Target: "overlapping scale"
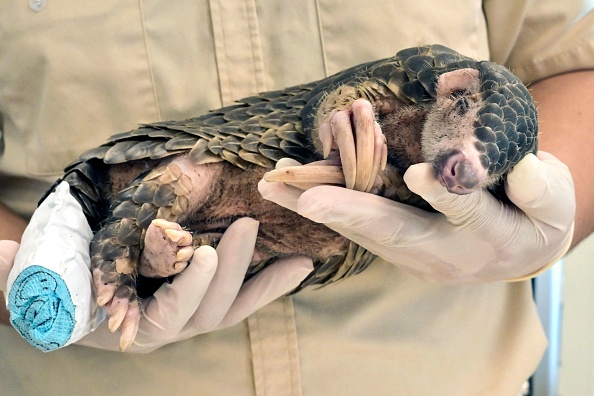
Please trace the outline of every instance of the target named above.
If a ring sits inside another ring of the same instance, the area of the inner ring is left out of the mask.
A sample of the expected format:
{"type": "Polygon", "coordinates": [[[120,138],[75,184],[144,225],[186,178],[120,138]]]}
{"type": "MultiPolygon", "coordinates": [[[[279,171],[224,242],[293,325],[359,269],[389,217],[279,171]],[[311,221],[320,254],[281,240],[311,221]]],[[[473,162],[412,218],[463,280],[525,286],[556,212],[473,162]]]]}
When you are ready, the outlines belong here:
{"type": "Polygon", "coordinates": [[[534,103],[528,91],[518,78],[505,68],[488,62],[479,62],[479,71],[481,79],[481,94],[485,105],[478,113],[478,118],[474,124],[476,138],[486,145],[485,149],[489,164],[487,168],[490,174],[507,172],[527,153],[536,152],[536,145],[538,129],[537,114],[534,103]],[[492,133],[486,133],[486,126],[492,133]]]}

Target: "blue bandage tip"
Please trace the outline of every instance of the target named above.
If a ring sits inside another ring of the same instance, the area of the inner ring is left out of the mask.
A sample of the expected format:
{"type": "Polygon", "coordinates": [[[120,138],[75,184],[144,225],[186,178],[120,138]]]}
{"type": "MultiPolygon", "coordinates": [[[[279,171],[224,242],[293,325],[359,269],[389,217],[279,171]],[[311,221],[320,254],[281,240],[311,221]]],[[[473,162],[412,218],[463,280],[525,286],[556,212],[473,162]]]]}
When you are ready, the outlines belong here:
{"type": "Polygon", "coordinates": [[[11,315],[10,320],[14,328],[33,346],[45,352],[53,351],[65,345],[71,337],[76,323],[75,316],[75,306],[72,301],[71,295],[65,282],[57,273],[41,266],[32,265],[20,273],[13,284],[8,297],[8,308],[11,315]]]}

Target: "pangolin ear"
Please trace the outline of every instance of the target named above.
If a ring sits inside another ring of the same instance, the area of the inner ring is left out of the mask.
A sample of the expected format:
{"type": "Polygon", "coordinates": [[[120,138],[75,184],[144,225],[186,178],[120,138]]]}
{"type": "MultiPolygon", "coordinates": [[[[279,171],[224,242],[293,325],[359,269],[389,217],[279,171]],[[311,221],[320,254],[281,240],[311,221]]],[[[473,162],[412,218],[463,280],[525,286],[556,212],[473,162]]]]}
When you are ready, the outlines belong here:
{"type": "Polygon", "coordinates": [[[437,101],[439,106],[445,100],[464,95],[478,93],[480,89],[480,79],[478,70],[471,68],[464,68],[441,74],[438,78],[437,85],[437,101]]]}

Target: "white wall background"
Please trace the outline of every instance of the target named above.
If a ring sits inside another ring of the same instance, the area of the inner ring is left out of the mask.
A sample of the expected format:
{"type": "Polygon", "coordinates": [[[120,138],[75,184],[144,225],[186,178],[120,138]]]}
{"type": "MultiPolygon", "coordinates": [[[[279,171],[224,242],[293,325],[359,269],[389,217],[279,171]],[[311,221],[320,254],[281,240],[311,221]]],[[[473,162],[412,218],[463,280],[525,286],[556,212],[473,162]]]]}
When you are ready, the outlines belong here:
{"type": "Polygon", "coordinates": [[[564,259],[562,295],[563,304],[561,338],[561,356],[558,395],[567,396],[594,395],[594,234],[584,241],[564,259]]]}

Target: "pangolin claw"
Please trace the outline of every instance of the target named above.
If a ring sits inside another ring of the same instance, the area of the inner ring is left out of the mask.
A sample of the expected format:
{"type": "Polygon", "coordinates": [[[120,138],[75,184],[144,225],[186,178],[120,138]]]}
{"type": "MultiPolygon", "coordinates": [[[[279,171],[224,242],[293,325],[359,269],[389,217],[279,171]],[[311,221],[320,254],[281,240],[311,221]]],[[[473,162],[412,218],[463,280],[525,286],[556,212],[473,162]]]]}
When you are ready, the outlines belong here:
{"type": "Polygon", "coordinates": [[[125,315],[121,324],[121,332],[120,341],[119,345],[120,351],[124,352],[133,342],[137,334],[140,322],[140,313],[139,304],[137,300],[133,300],[130,304],[125,315]]]}
{"type": "Polygon", "coordinates": [[[109,289],[105,289],[98,295],[97,300],[97,304],[100,306],[105,306],[113,297],[113,291],[115,291],[115,285],[110,293],[109,289]]]}
{"type": "Polygon", "coordinates": [[[191,244],[192,240],[191,234],[190,234],[186,232],[173,229],[165,229],[165,233],[170,240],[181,246],[186,246],[190,244],[191,244]]]}
{"type": "Polygon", "coordinates": [[[112,312],[108,322],[108,326],[109,330],[113,333],[119,328],[123,321],[125,317],[128,310],[129,304],[124,300],[118,299],[114,299],[112,303],[112,312]],[[115,307],[113,306],[115,303],[115,307]]]}
{"type": "Polygon", "coordinates": [[[194,248],[191,246],[185,246],[178,251],[176,255],[177,260],[180,261],[185,262],[189,261],[192,257],[194,253],[194,248]]]}
{"type": "Polygon", "coordinates": [[[339,166],[295,166],[293,167],[287,167],[273,170],[264,174],[264,180],[270,182],[284,182],[289,184],[300,183],[309,183],[332,184],[345,185],[345,177],[341,167],[339,166]]]}

